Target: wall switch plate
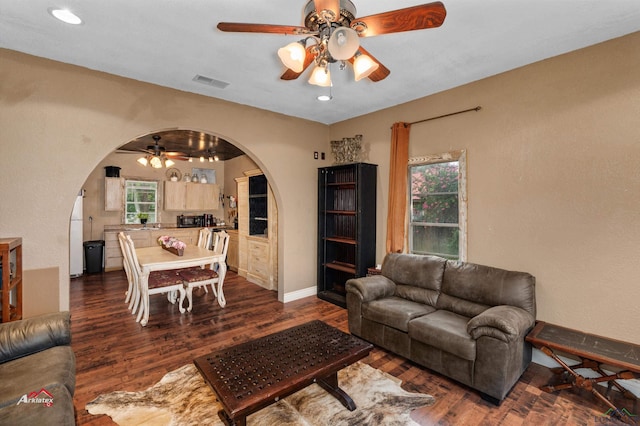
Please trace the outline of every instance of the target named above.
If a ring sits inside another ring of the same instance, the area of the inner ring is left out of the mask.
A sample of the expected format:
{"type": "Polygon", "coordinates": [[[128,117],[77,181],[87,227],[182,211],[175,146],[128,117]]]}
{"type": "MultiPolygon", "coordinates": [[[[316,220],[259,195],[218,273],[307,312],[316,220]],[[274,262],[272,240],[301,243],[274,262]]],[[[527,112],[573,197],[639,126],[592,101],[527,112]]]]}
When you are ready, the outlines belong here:
{"type": "Polygon", "coordinates": [[[318,151],[314,152],[314,159],[316,159],[317,161],[318,157],[318,152],[316,152],[318,151]]]}

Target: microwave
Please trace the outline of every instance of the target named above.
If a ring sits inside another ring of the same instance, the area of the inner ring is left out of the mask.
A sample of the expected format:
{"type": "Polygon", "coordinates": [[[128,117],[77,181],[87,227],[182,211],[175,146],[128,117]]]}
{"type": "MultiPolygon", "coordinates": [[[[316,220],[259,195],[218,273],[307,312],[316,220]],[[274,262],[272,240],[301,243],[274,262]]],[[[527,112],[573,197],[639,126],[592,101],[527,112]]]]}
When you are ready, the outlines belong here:
{"type": "Polygon", "coordinates": [[[189,216],[185,215],[177,216],[177,228],[204,227],[204,215],[189,216]]]}

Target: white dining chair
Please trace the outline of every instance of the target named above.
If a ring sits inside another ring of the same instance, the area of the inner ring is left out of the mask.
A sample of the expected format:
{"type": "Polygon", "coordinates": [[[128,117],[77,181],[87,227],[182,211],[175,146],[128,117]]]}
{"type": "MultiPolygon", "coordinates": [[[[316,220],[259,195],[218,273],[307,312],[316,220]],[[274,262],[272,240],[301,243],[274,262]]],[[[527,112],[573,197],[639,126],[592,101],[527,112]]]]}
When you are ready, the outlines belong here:
{"type": "Polygon", "coordinates": [[[118,234],[118,239],[123,257],[123,265],[128,281],[128,288],[125,294],[125,303],[128,303],[128,309],[132,310],[132,314],[135,314],[138,306],[139,298],[139,294],[137,281],[137,277],[134,270],[132,270],[130,257],[126,239],[126,235],[123,231],[118,234]]]}
{"type": "MultiPolygon", "coordinates": [[[[212,239],[214,232],[207,228],[202,228],[199,232],[199,236],[197,244],[199,247],[204,248],[210,250],[211,246],[212,239]]],[[[209,292],[206,285],[202,287],[207,294],[209,292]]]]}
{"type": "Polygon", "coordinates": [[[147,285],[143,285],[143,272],[138,261],[133,240],[127,234],[126,239],[128,251],[131,261],[131,267],[134,271],[136,275],[136,279],[140,295],[140,306],[136,322],[140,322],[143,316],[148,317],[149,308],[149,296],[156,294],[166,293],[169,301],[174,305],[176,301],[176,291],[180,295],[179,300],[179,312],[184,313],[183,303],[186,293],[182,278],[177,274],[175,270],[159,271],[152,271],[149,275],[147,285]]]}
{"type": "Polygon", "coordinates": [[[212,233],[210,229],[206,228],[202,228],[201,230],[200,228],[199,235],[197,245],[200,247],[208,249],[210,248],[211,244],[212,233]]]}
{"type": "Polygon", "coordinates": [[[204,287],[211,285],[214,294],[218,299],[220,306],[224,307],[226,303],[223,293],[223,284],[226,273],[226,258],[229,242],[229,235],[226,231],[215,232],[214,255],[219,254],[218,258],[210,268],[189,268],[181,269],[178,273],[183,280],[186,291],[186,297],[188,301],[187,311],[191,312],[193,305],[193,288],[204,287]]]}

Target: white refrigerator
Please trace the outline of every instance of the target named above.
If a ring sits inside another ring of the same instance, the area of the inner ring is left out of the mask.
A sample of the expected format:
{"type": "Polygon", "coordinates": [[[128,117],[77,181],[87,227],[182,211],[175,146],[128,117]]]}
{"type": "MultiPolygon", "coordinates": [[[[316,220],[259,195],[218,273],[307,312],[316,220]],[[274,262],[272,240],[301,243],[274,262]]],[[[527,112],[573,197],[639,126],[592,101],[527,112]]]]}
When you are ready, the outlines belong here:
{"type": "Polygon", "coordinates": [[[70,221],[70,237],[69,241],[70,267],[70,277],[77,277],[83,275],[83,194],[84,190],[81,190],[78,195],[75,202],[70,221]]]}

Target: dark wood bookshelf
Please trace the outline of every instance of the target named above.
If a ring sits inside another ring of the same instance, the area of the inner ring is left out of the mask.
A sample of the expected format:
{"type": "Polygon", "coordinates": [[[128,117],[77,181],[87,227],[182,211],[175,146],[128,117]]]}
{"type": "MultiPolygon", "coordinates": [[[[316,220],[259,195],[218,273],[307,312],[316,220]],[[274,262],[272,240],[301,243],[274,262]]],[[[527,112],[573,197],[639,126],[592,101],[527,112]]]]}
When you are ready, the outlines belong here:
{"type": "Polygon", "coordinates": [[[367,268],[375,265],[376,213],[376,197],[377,165],[365,163],[353,163],[319,169],[318,192],[318,297],[342,307],[346,307],[346,297],[345,284],[349,279],[366,276],[367,268]]]}

